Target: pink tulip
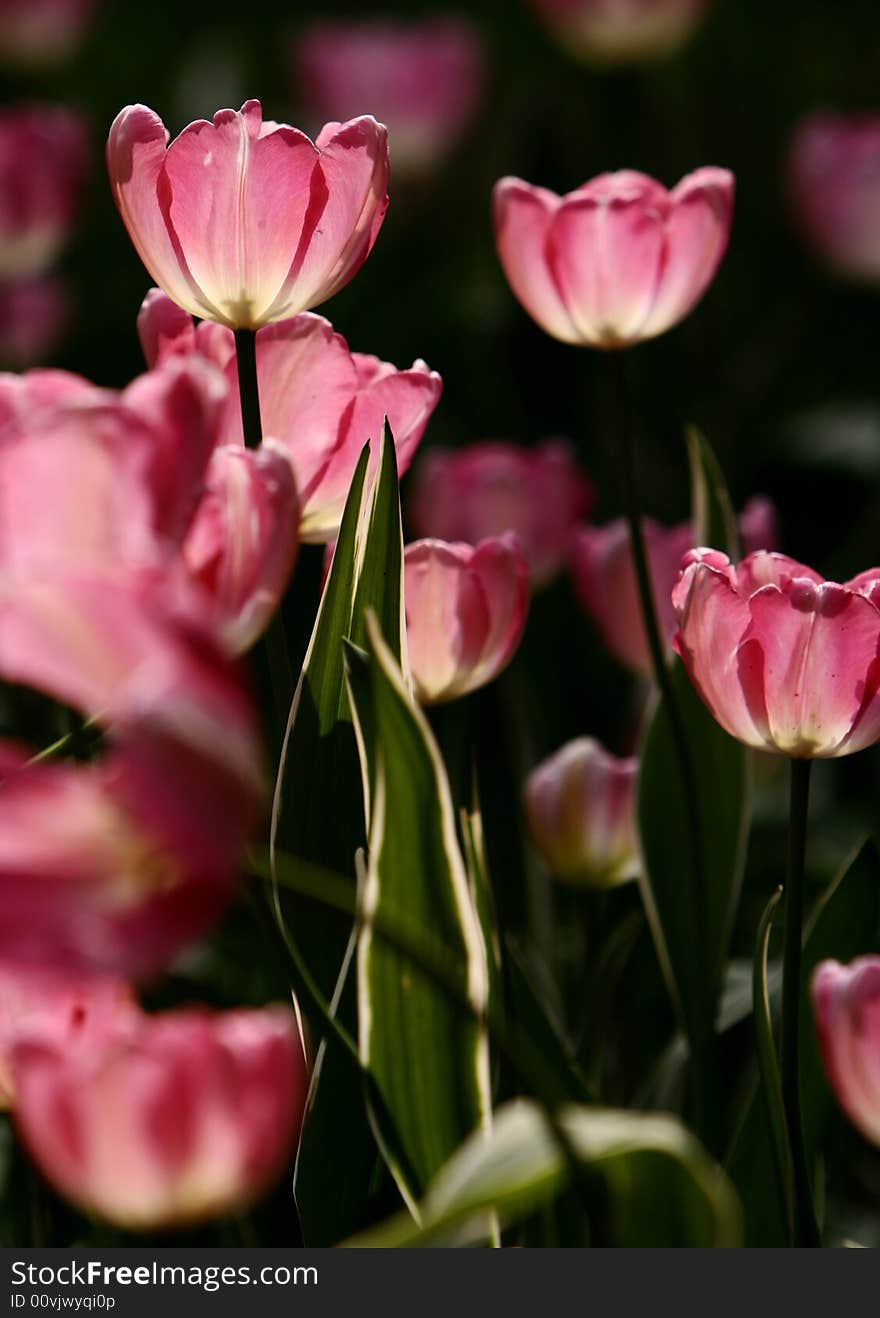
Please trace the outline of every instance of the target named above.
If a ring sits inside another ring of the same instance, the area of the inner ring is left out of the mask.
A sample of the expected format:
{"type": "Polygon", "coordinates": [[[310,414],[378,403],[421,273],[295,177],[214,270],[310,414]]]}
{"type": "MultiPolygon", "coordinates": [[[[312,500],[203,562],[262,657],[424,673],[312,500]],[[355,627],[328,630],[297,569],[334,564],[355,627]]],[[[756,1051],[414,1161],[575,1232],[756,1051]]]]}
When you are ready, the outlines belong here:
{"type": "Polygon", "coordinates": [[[239,112],[220,110],[211,122],[200,120],[189,125],[172,143],[161,119],[144,105],[127,106],[115,119],[107,142],[107,164],[114,196],[132,241],[153,279],[176,303],[194,315],[237,328],[253,329],[289,317],[325,301],[352,278],[368,256],[385,215],[389,169],[385,128],[369,116],[325,126],[315,143],[292,126],[263,122],[260,102],[250,99],[239,112]]]}
{"type": "Polygon", "coordinates": [[[70,319],[69,299],[63,284],[52,275],[42,275],[24,279],[18,279],[0,283],[0,366],[21,371],[43,362],[52,355],[67,330],[70,319]]]}
{"type": "Polygon", "coordinates": [[[712,280],[726,248],[732,219],[734,180],[729,171],[708,166],[688,175],[670,192],[653,179],[631,170],[601,175],[563,197],[515,178],[500,179],[494,190],[494,218],[498,253],[508,281],[525,309],[547,333],[566,343],[616,350],[650,339],[673,327],[693,309],[712,280]]]}
{"type": "MultiPolygon", "coordinates": [[[[394,436],[399,472],[406,472],[442,391],[442,379],[419,359],[407,370],[399,370],[375,357],[351,352],[346,342],[324,318],[307,313],[259,330],[255,339],[263,431],[284,446],[294,470],[301,508],[300,536],[303,541],[324,543],[336,537],[354,469],[366,440],[378,440],[386,414],[394,436]]],[[[191,319],[155,290],[147,296],[139,318],[139,332],[149,362],[167,362],[173,355],[202,354],[224,368],[234,385],[234,345],[232,335],[221,326],[202,324],[194,327],[191,319]]],[[[240,408],[235,390],[231,387],[221,423],[222,443],[243,444],[240,408]]]]}
{"type": "Polygon", "coordinates": [[[822,962],[813,975],[811,990],[818,1038],[826,1072],[837,1100],[852,1121],[867,1139],[880,1147],[880,956],[862,956],[846,966],[832,960],[822,962]]]}
{"type": "Polygon", "coordinates": [[[553,578],[564,564],[570,533],[576,521],[589,513],[594,496],[591,484],[578,470],[572,447],[564,440],[547,440],[530,450],[505,441],[475,444],[456,452],[434,449],[425,456],[418,467],[409,509],[419,535],[477,544],[481,539],[514,531],[528,563],[533,584],[539,587],[553,578]]]}
{"type": "Polygon", "coordinates": [[[9,108],[0,113],[0,279],[21,279],[47,272],[68,237],[74,218],[86,162],[87,142],[85,125],[79,115],[63,106],[35,106],[9,108]]]}
{"type": "Polygon", "coordinates": [[[212,1014],[195,1008],[142,1018],[121,1037],[68,1052],[44,1043],[20,1043],[14,1054],[17,1089],[16,1125],[25,1145],[51,1184],[83,1209],[133,1231],[187,1225],[223,1213],[238,1212],[269,1186],[289,1157],[302,1120],[307,1082],[302,1042],[293,1012],[279,1007],[212,1014]]]}
{"type": "Polygon", "coordinates": [[[635,788],[638,765],[636,759],[617,759],[592,738],[582,737],[564,746],[530,773],[523,793],[532,840],[555,876],[590,888],[606,889],[638,876],[639,867],[635,817],[635,788]]]}
{"type": "MultiPolygon", "coordinates": [[[[608,650],[619,662],[636,673],[650,674],[653,665],[644,630],[627,526],[622,518],[601,527],[585,526],[577,528],[571,537],[570,558],[576,592],[585,611],[591,616],[608,650]]],[[[655,605],[662,635],[671,648],[678,622],[671,597],[684,553],[694,545],[693,530],[688,521],[669,528],[646,517],[643,526],[655,605]]],[[[777,538],[775,509],[769,500],[758,496],[748,502],[740,518],[740,532],[745,552],[772,548],[777,538]]]]}
{"type": "Polygon", "coordinates": [[[819,256],[833,268],[845,276],[871,283],[880,283],[880,116],[846,116],[820,113],[807,117],[797,129],[790,148],[789,163],[790,191],[795,218],[819,256]]]}
{"type": "Polygon", "coordinates": [[[193,577],[204,587],[213,603],[216,626],[230,654],[247,650],[261,634],[278,605],[292,571],[298,545],[299,508],[291,463],[285,450],[270,439],[254,450],[228,445],[216,449],[206,476],[206,489],[182,547],[183,556],[193,577]]]}
{"type": "Polygon", "coordinates": [[[296,79],[315,118],[348,117],[368,111],[387,124],[395,175],[420,176],[434,168],[465,130],[475,110],[483,79],[482,54],[478,36],[472,25],[456,17],[403,23],[372,19],[349,22],[324,21],[312,25],[298,41],[296,51],[296,79]]]}
{"type": "Polygon", "coordinates": [[[80,44],[84,30],[96,6],[96,0],[2,0],[0,7],[0,58],[4,63],[38,66],[56,64],[70,57],[80,44]]]}
{"type": "Polygon", "coordinates": [[[47,1042],[64,1050],[78,1046],[84,1038],[93,1039],[114,1034],[123,1029],[137,1009],[129,987],[122,981],[105,977],[73,978],[44,967],[36,969],[0,963],[0,1109],[12,1106],[15,1098],[15,1087],[12,1069],[12,1055],[16,1046],[25,1040],[47,1042]]]}
{"type": "Polygon", "coordinates": [[[478,546],[424,539],[406,546],[404,560],[404,589],[408,653],[416,696],[422,704],[440,703],[460,697],[490,682],[510,662],[525,628],[529,591],[527,566],[514,537],[507,535],[482,541],[478,546]]]}
{"type": "Polygon", "coordinates": [[[678,50],[690,35],[705,8],[706,0],[530,0],[531,5],[568,50],[588,63],[599,65],[633,64],[663,59],[678,50]]]}
{"type": "Polygon", "coordinates": [[[730,734],[749,745],[799,758],[834,757],[857,752],[880,738],[880,665],[877,660],[880,630],[880,569],[871,569],[843,585],[823,580],[814,570],[780,554],[758,552],[734,568],[726,556],[708,548],[688,552],[672,598],[680,625],[675,644],[691,679],[713,716],[730,734]]]}

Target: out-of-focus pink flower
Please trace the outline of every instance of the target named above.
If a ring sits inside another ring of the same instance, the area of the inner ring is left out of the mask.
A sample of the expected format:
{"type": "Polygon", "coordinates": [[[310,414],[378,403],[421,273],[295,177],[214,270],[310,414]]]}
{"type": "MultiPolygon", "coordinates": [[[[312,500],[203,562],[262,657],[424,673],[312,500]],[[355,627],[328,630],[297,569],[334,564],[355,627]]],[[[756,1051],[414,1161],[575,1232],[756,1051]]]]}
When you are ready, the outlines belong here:
{"type": "Polygon", "coordinates": [[[57,64],[70,57],[80,44],[84,31],[96,6],[96,0],[2,0],[0,7],[0,61],[5,63],[38,66],[57,64]]]}
{"type": "Polygon", "coordinates": [[[734,567],[725,555],[706,548],[687,553],[672,597],[680,626],[674,643],[699,694],[722,727],[745,744],[799,758],[837,757],[857,751],[880,739],[880,568],[870,569],[843,585],[823,580],[817,572],[781,554],[758,552],[734,567]]]}
{"type": "Polygon", "coordinates": [[[638,876],[639,867],[635,819],[635,787],[638,765],[634,758],[620,759],[610,754],[595,739],[584,737],[568,743],[532,771],[525,785],[524,802],[533,841],[555,876],[587,887],[606,889],[638,876]]]}
{"type": "Polygon", "coordinates": [[[532,449],[501,441],[475,444],[456,452],[434,448],[419,464],[408,508],[418,535],[477,544],[481,539],[514,531],[528,563],[533,584],[544,585],[558,573],[565,560],[571,530],[579,518],[588,515],[595,496],[590,482],[578,471],[572,447],[564,440],[547,440],[532,449]]]}
{"type": "Polygon", "coordinates": [[[425,539],[406,546],[404,558],[404,593],[408,653],[416,696],[422,704],[433,704],[455,699],[488,683],[507,665],[520,641],[525,625],[529,597],[528,568],[513,536],[507,535],[482,541],[478,546],[425,539]]]}
{"type": "MultiPolygon", "coordinates": [[[[378,440],[386,415],[394,436],[399,472],[405,473],[443,389],[440,376],[419,359],[408,370],[399,370],[373,356],[351,352],[344,338],[322,317],[307,313],[259,330],[255,339],[263,432],[284,446],[293,466],[300,499],[300,537],[307,542],[327,542],[336,536],[354,469],[366,440],[378,440]]],[[[164,362],[174,355],[200,353],[224,368],[233,382],[235,369],[233,336],[220,325],[196,325],[155,289],[146,298],[139,319],[139,333],[149,363],[164,362]]],[[[231,387],[221,424],[221,441],[228,444],[243,444],[240,408],[236,391],[231,387]]]]}
{"type": "Polygon", "coordinates": [[[183,555],[193,577],[205,588],[214,606],[217,627],[230,653],[242,653],[259,637],[277,607],[292,572],[298,545],[299,509],[292,467],[286,451],[269,439],[254,451],[227,444],[215,450],[207,474],[205,491],[183,545],[183,555]]]}
{"type": "MultiPolygon", "coordinates": [[[[570,561],[577,597],[596,625],[608,650],[626,667],[637,673],[651,673],[652,663],[644,627],[627,526],[622,518],[601,526],[581,526],[571,534],[570,561]]],[[[688,521],[669,528],[649,518],[642,521],[657,616],[663,638],[671,646],[678,624],[671,597],[685,552],[694,546],[693,529],[688,521]]],[[[745,553],[774,548],[776,541],[776,512],[771,502],[759,495],[748,502],[740,518],[739,527],[745,553]]]]}
{"type": "Polygon", "coordinates": [[[211,1014],[194,1008],[141,1019],[117,1040],[101,1039],[71,1052],[36,1042],[21,1043],[13,1053],[17,1088],[16,1125],[25,1145],[53,1187],[87,1211],[131,1230],[185,1225],[242,1208],[268,1187],[290,1154],[302,1120],[307,1084],[302,1043],[293,1012],[281,1007],[211,1014]]]}
{"type": "Polygon", "coordinates": [[[482,88],[483,64],[481,45],[475,27],[460,18],[447,18],[397,24],[387,20],[315,23],[298,39],[294,53],[297,83],[314,118],[349,117],[368,112],[387,124],[395,175],[421,176],[429,172],[458,140],[472,118],[482,88]]]}
{"type": "Polygon", "coordinates": [[[880,283],[880,116],[852,116],[818,113],[805,118],[794,133],[789,155],[789,182],[794,217],[820,257],[834,269],[848,277],[872,283],[880,283]]]}
{"type": "Polygon", "coordinates": [[[87,156],[87,136],[83,119],[65,106],[34,105],[7,109],[0,113],[0,279],[21,279],[46,272],[67,240],[74,217],[87,156]]]}
{"type": "Polygon", "coordinates": [[[823,961],[813,975],[811,990],[818,1037],[826,1072],[837,1100],[852,1121],[867,1139],[880,1147],[880,956],[863,956],[845,966],[834,960],[823,961]]]}
{"type": "Polygon", "coordinates": [[[62,283],[52,275],[41,275],[33,277],[0,282],[0,365],[9,369],[24,370],[44,362],[54,351],[66,331],[70,318],[69,298],[62,283]]]}
{"type": "Polygon", "coordinates": [[[654,337],[673,327],[695,307],[713,278],[728,243],[733,208],[734,178],[728,170],[706,166],[683,178],[671,192],[650,177],[632,170],[600,175],[564,197],[516,178],[502,178],[495,186],[493,202],[497,250],[508,281],[524,308],[546,332],[563,342],[606,349],[623,348],[654,337]]]}
{"type": "Polygon", "coordinates": [[[50,1043],[64,1050],[77,1045],[85,1038],[105,1037],[123,1029],[138,1009],[128,985],[120,980],[103,977],[71,977],[43,967],[38,969],[0,963],[0,1108],[9,1107],[14,1101],[15,1090],[11,1059],[14,1047],[26,1039],[50,1043]]]}
{"type": "Polygon", "coordinates": [[[262,121],[261,103],[250,99],[239,112],[221,109],[211,121],[194,121],[168,146],[169,135],[159,116],[143,105],[127,106],[114,120],[107,143],[107,164],[114,196],[132,241],[153,279],[176,303],[194,315],[237,328],[253,329],[291,316],[323,302],[351,279],[371,251],[386,211],[389,172],[386,129],[369,116],[326,125],[314,143],[295,127],[262,121]]]}
{"type": "Polygon", "coordinates": [[[530,0],[531,5],[565,46],[577,57],[596,65],[633,64],[664,59],[679,49],[691,34],[706,6],[706,0],[530,0]]]}

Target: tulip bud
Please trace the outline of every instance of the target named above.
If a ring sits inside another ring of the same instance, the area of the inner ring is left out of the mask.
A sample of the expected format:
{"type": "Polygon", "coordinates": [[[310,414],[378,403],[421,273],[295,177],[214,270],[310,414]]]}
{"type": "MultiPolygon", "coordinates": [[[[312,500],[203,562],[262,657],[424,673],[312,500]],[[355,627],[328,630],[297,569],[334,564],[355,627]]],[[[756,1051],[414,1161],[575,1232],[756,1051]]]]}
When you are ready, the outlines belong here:
{"type": "Polygon", "coordinates": [[[564,197],[514,178],[502,178],[494,189],[494,222],[499,257],[512,290],[526,310],[547,333],[563,342],[605,349],[624,348],[660,335],[683,319],[700,300],[716,272],[728,242],[733,210],[734,179],[728,170],[706,167],[684,177],[671,192],[648,176],[629,170],[598,176],[564,197]]]}
{"type": "Polygon", "coordinates": [[[132,241],[153,279],[178,305],[194,315],[235,328],[254,329],[292,316],[324,301],[350,280],[369,255],[386,212],[389,168],[385,128],[369,116],[325,126],[315,143],[290,125],[263,123],[260,102],[250,99],[239,112],[220,110],[211,122],[200,120],[189,125],[172,143],[161,119],[144,105],[127,106],[115,119],[107,142],[107,164],[114,197],[132,241]]]}
{"type": "Polygon", "coordinates": [[[838,1102],[863,1135],[874,1144],[880,1146],[880,956],[864,956],[845,966],[831,959],[821,963],[812,978],[812,998],[819,1043],[827,1075],[838,1102]]]}
{"type": "Polygon", "coordinates": [[[635,788],[638,765],[635,759],[619,759],[605,750],[595,739],[583,737],[568,743],[531,772],[523,796],[532,839],[554,876],[589,888],[606,889],[638,876],[639,866],[635,819],[635,788]]]}
{"type": "Polygon", "coordinates": [[[426,539],[406,546],[404,561],[404,590],[408,653],[416,696],[423,705],[444,702],[471,692],[491,681],[510,661],[524,631],[529,595],[527,567],[513,536],[505,536],[483,541],[477,546],[426,539]]]}
{"type": "Polygon", "coordinates": [[[676,52],[689,37],[705,8],[706,0],[531,0],[532,6],[570,52],[588,64],[599,65],[639,64],[663,59],[676,52]]]}
{"type": "Polygon", "coordinates": [[[183,1010],[141,1019],[120,1037],[69,1051],[44,1043],[24,1042],[14,1050],[17,1091],[15,1122],[25,1145],[52,1186],[85,1210],[129,1230],[149,1230],[184,1225],[241,1209],[268,1187],[289,1155],[302,1120],[307,1084],[302,1043],[293,1013],[282,1007],[211,1014],[200,1010],[183,1010]]]}
{"type": "Polygon", "coordinates": [[[880,283],[880,117],[818,114],[806,118],[797,129],[791,145],[789,160],[790,188],[794,217],[819,256],[841,275],[872,284],[880,283]]]}
{"type": "Polygon", "coordinates": [[[417,469],[409,510],[420,536],[477,544],[480,540],[508,532],[515,534],[530,570],[533,586],[543,585],[555,577],[565,562],[570,532],[576,521],[589,513],[595,495],[589,480],[579,472],[572,446],[563,440],[546,440],[531,450],[506,442],[482,442],[454,452],[436,448],[424,456],[417,469]]]}
{"type": "Polygon", "coordinates": [[[46,273],[68,237],[73,222],[86,161],[87,139],[84,121],[74,112],[61,106],[34,106],[4,110],[0,115],[0,279],[22,279],[46,273]]]}

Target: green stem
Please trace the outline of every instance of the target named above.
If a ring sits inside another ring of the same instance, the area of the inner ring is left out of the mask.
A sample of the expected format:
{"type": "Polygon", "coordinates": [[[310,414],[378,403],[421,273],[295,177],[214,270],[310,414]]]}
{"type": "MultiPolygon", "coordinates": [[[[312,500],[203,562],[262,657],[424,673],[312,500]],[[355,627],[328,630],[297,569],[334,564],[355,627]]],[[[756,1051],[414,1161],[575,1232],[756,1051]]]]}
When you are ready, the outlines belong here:
{"type": "Polygon", "coordinates": [[[256,332],[248,329],[236,329],[234,333],[243,433],[246,447],[253,449],[258,448],[262,441],[262,430],[256,356],[256,332]]]}
{"type": "MultiPolygon", "coordinates": [[[[684,866],[689,882],[688,903],[691,916],[694,946],[698,956],[702,957],[708,921],[704,858],[706,853],[698,804],[696,775],[683,719],[674,690],[656,607],[644,534],[637,478],[632,416],[627,388],[623,352],[611,351],[605,354],[611,378],[618,466],[643,623],[650,653],[654,679],[667,715],[678,762],[680,779],[688,821],[689,863],[684,866]]],[[[713,1063],[711,1043],[714,1003],[707,1003],[706,1027],[703,1037],[690,1039],[691,1067],[697,1125],[702,1134],[710,1106],[706,1092],[707,1074],[713,1063]]],[[[706,975],[700,974],[700,982],[706,984],[706,975]]]]}
{"type": "Polygon", "coordinates": [[[781,1068],[782,1092],[788,1130],[793,1196],[795,1245],[816,1247],[820,1242],[815,1216],[805,1149],[800,1095],[799,1044],[802,985],[802,960],[805,856],[811,763],[811,759],[791,759],[788,868],[785,895],[781,1046],[781,1068]]]}

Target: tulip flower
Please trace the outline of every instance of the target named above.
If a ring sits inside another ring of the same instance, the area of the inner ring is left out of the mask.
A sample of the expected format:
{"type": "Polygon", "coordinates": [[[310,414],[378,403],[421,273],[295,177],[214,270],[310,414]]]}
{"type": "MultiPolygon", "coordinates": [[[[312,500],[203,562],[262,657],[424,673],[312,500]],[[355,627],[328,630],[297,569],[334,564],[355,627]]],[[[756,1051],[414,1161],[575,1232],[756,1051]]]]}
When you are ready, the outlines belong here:
{"type": "MultiPolygon", "coordinates": [[[[602,527],[585,526],[577,528],[571,538],[570,559],[577,597],[595,623],[608,650],[621,664],[637,673],[651,673],[651,657],[645,633],[626,523],[620,518],[602,527]]],[[[643,527],[655,604],[663,638],[670,648],[678,625],[671,598],[683,556],[694,544],[693,528],[688,521],[669,528],[645,517],[643,527]]],[[[772,548],[776,540],[775,510],[770,502],[760,496],[748,501],[739,521],[740,535],[746,552],[772,548]]]]}
{"type": "MultiPolygon", "coordinates": [[[[368,439],[378,440],[386,415],[394,437],[399,472],[406,472],[443,389],[440,376],[419,359],[405,371],[366,354],[352,353],[343,337],[322,317],[307,313],[257,331],[256,356],[263,432],[284,447],[293,467],[300,499],[300,538],[305,542],[325,543],[335,539],[359,453],[368,439]]],[[[167,363],[174,355],[202,354],[226,370],[230,388],[220,425],[220,441],[234,445],[243,443],[241,412],[233,386],[235,375],[233,335],[218,325],[196,325],[156,290],[147,295],[139,319],[139,332],[149,363],[167,363]]]]}
{"type": "Polygon", "coordinates": [[[76,113],[62,106],[37,105],[0,111],[0,279],[23,279],[47,272],[67,239],[74,219],[86,161],[87,137],[84,123],[76,113]]]}
{"type": "Polygon", "coordinates": [[[727,245],[732,218],[734,178],[727,170],[707,166],[683,178],[671,192],[646,175],[629,170],[598,176],[564,197],[514,178],[500,179],[494,190],[494,217],[497,248],[507,279],[525,309],[547,333],[564,342],[603,349],[620,349],[658,336],[678,323],[695,307],[714,276],[727,245]]]}
{"type": "Polygon", "coordinates": [[[96,6],[96,0],[3,0],[0,10],[0,62],[30,66],[46,66],[56,64],[70,57],[80,44],[84,31],[96,6]]]}
{"type": "Polygon", "coordinates": [[[112,1036],[125,1028],[138,1009],[127,984],[120,980],[104,977],[71,977],[43,967],[36,969],[0,963],[0,1109],[12,1106],[15,1098],[15,1087],[12,1069],[12,1054],[17,1045],[25,1040],[48,1042],[64,1050],[78,1046],[83,1039],[112,1036]]]}
{"type": "Polygon", "coordinates": [[[16,370],[24,370],[43,362],[55,351],[68,326],[70,318],[69,300],[63,284],[51,274],[0,282],[0,366],[16,370]]]}
{"type": "Polygon", "coordinates": [[[794,218],[817,253],[832,268],[847,277],[874,284],[880,282],[880,116],[847,116],[819,113],[805,118],[795,133],[789,153],[789,181],[794,218]]]}
{"type": "Polygon", "coordinates": [[[531,450],[504,441],[475,444],[456,452],[434,449],[425,456],[417,470],[409,511],[419,535],[477,544],[480,540],[509,531],[515,533],[530,570],[533,585],[540,586],[550,581],[564,564],[571,530],[578,519],[588,514],[595,497],[590,483],[578,470],[572,447],[564,440],[546,440],[531,450]]]}
{"type": "Polygon", "coordinates": [[[327,21],[312,24],[297,41],[295,56],[296,82],[315,118],[353,116],[368,110],[388,125],[395,176],[421,176],[433,169],[464,132],[474,113],[483,78],[481,46],[475,29],[463,19],[444,18],[404,23],[376,19],[350,22],[327,21]]]}
{"type": "Polygon", "coordinates": [[[14,1121],[26,1147],[51,1184],[84,1210],[130,1230],[147,1230],[192,1224],[223,1213],[238,1212],[269,1186],[289,1157],[302,1120],[307,1084],[302,1042],[293,1012],[281,1007],[216,1013],[190,1008],[141,1019],[120,1037],[67,1051],[47,1043],[24,1042],[14,1050],[17,1097],[14,1121]]]}
{"type": "Polygon", "coordinates": [[[526,813],[533,842],[555,876],[586,887],[606,889],[638,876],[639,868],[635,818],[635,788],[638,765],[634,758],[620,759],[607,752],[595,739],[582,737],[564,746],[530,773],[524,791],[526,813]]]}
{"type": "Polygon", "coordinates": [[[237,329],[254,329],[295,315],[328,299],[351,279],[369,255],[385,214],[389,171],[385,128],[369,116],[326,125],[314,143],[295,127],[263,122],[260,102],[250,99],[240,111],[220,110],[211,121],[194,121],[168,146],[169,135],[159,116],[143,105],[126,106],[114,120],[107,143],[107,164],[114,197],[135,248],[155,282],[186,311],[237,329]]]}
{"type": "Polygon", "coordinates": [[[676,52],[689,37],[705,9],[706,0],[530,0],[532,6],[565,47],[578,58],[595,65],[638,64],[662,59],[676,52]]]}
{"type": "Polygon", "coordinates": [[[811,989],[817,1032],[826,1072],[837,1100],[851,1120],[867,1139],[880,1147],[880,956],[862,956],[846,966],[832,960],[822,962],[814,973],[811,989]]]}
{"type": "Polygon", "coordinates": [[[529,592],[527,566],[514,537],[507,535],[482,541],[478,546],[424,539],[406,546],[404,558],[404,593],[408,654],[416,697],[423,705],[453,700],[488,683],[507,665],[520,641],[525,626],[529,592]]]}
{"type": "Polygon", "coordinates": [[[674,644],[695,687],[717,721],[733,736],[748,745],[800,759],[834,757],[853,753],[880,739],[880,667],[877,659],[880,637],[880,569],[872,569],[843,584],[826,581],[812,569],[781,554],[758,552],[734,567],[725,555],[707,548],[688,552],[672,597],[680,627],[674,644]]]}

